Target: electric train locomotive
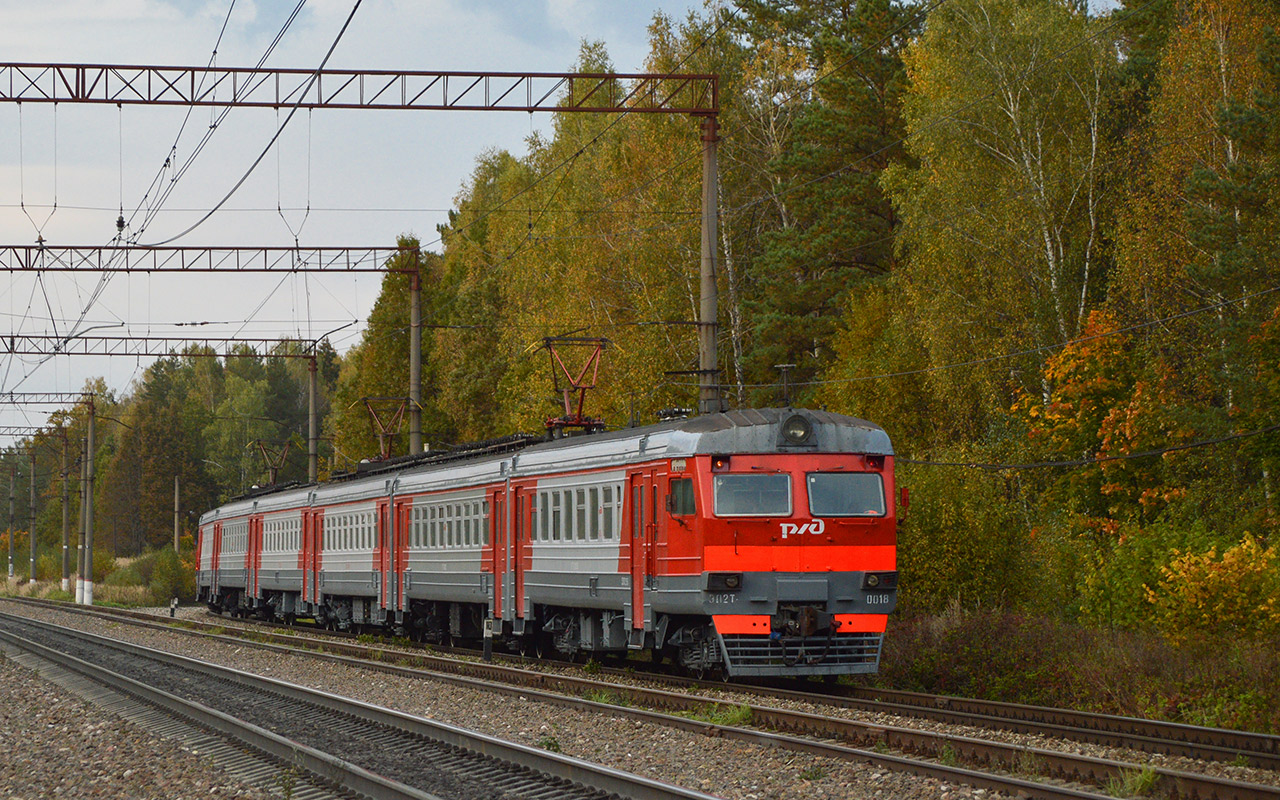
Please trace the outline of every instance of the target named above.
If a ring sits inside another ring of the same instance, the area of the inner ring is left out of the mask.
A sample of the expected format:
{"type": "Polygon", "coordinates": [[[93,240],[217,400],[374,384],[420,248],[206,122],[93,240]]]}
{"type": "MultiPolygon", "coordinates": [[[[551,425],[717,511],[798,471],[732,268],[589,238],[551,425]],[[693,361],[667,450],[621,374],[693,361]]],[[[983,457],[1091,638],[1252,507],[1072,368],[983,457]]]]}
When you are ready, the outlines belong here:
{"type": "Polygon", "coordinates": [[[830,675],[875,672],[887,619],[896,602],[896,520],[893,453],[887,433],[870,422],[818,410],[755,409],[713,414],[640,427],[533,443],[513,439],[446,456],[430,454],[363,466],[359,472],[320,484],[279,488],[232,501],[200,517],[197,584],[201,600],[217,611],[291,621],[300,616],[337,629],[384,629],[427,641],[479,638],[488,633],[512,647],[545,655],[618,654],[645,649],[695,672],[740,676],[830,675]]]}

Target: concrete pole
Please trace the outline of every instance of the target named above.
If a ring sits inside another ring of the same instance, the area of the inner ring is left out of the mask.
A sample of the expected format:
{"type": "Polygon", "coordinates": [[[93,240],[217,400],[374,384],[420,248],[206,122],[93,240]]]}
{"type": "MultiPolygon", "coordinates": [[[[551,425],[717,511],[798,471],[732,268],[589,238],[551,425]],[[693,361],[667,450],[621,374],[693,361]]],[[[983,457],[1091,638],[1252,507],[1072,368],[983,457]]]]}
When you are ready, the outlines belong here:
{"type": "Polygon", "coordinates": [[[309,482],[314,483],[318,481],[318,429],[317,406],[318,373],[317,356],[314,351],[308,363],[309,378],[308,391],[308,478],[309,482]]]}
{"type": "Polygon", "coordinates": [[[175,553],[180,553],[180,546],[179,542],[180,532],[180,497],[179,492],[180,488],[179,475],[174,475],[174,507],[173,546],[175,553]]]}
{"type": "Polygon", "coordinates": [[[418,267],[418,257],[415,250],[414,269],[410,276],[410,283],[409,370],[409,407],[410,418],[408,451],[411,455],[423,452],[421,408],[421,336],[422,332],[421,313],[421,285],[418,267]]]}
{"type": "Polygon", "coordinates": [[[36,536],[36,488],[35,484],[36,470],[36,452],[34,442],[30,448],[31,465],[29,485],[29,532],[30,560],[29,583],[35,584],[36,580],[37,545],[36,536]]]}
{"type": "Polygon", "coordinates": [[[70,500],[69,475],[69,441],[64,427],[62,431],[63,437],[63,445],[61,462],[62,490],[62,531],[61,588],[63,592],[70,592],[70,552],[69,548],[70,530],[69,504],[70,500]]]}
{"type": "Polygon", "coordinates": [[[717,231],[718,172],[717,161],[718,124],[715,115],[702,118],[703,167],[700,290],[699,349],[699,410],[701,414],[716,413],[722,410],[717,351],[718,311],[716,251],[717,231]]]}
{"type": "Polygon", "coordinates": [[[84,595],[84,605],[93,605],[93,549],[94,527],[94,489],[95,471],[94,467],[95,443],[95,417],[96,409],[91,397],[89,405],[87,432],[86,495],[85,572],[84,595]]]}
{"type": "Polygon", "coordinates": [[[9,490],[8,537],[8,577],[11,581],[14,577],[14,505],[14,484],[16,480],[16,466],[11,465],[11,472],[9,490]]]}
{"type": "Polygon", "coordinates": [[[81,438],[80,483],[79,491],[80,503],[80,513],[77,540],[77,571],[75,593],[75,604],[83,604],[84,576],[85,523],[86,517],[85,508],[87,464],[87,439],[81,438]]]}

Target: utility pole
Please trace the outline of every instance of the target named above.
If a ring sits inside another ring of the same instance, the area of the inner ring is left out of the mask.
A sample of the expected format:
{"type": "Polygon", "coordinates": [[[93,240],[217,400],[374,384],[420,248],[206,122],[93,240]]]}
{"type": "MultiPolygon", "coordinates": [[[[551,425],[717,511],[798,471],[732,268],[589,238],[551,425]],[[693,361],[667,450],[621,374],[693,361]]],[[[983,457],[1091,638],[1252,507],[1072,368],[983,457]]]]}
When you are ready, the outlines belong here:
{"type": "Polygon", "coordinates": [[[414,269],[410,274],[410,284],[409,367],[409,406],[410,420],[408,453],[412,455],[423,452],[421,409],[421,287],[419,267],[419,256],[415,250],[414,269]]]}
{"type": "Polygon", "coordinates": [[[88,400],[86,482],[85,563],[86,567],[83,604],[91,606],[93,602],[93,548],[94,526],[94,507],[93,486],[95,475],[94,465],[95,443],[95,419],[96,405],[92,395],[88,400]]]}
{"type": "Polygon", "coordinates": [[[318,479],[318,430],[317,407],[317,373],[318,369],[316,347],[314,342],[311,356],[308,363],[308,481],[315,484],[318,479]]]}
{"type": "Polygon", "coordinates": [[[85,524],[86,518],[85,503],[87,484],[87,439],[81,438],[80,481],[79,493],[80,499],[80,511],[78,531],[77,558],[77,572],[75,592],[75,604],[83,604],[84,590],[85,561],[84,557],[85,545],[85,524]]]}
{"type": "Polygon", "coordinates": [[[36,531],[36,490],[35,486],[36,470],[36,452],[34,439],[30,446],[30,455],[31,467],[29,483],[29,534],[30,560],[29,583],[34,584],[37,578],[36,571],[37,552],[36,531]]]}
{"type": "Polygon", "coordinates": [[[703,165],[700,289],[699,348],[699,410],[701,414],[717,413],[722,410],[717,351],[718,315],[718,298],[716,258],[718,184],[717,150],[718,136],[718,123],[715,115],[707,115],[702,120],[703,165]]]}
{"type": "Polygon", "coordinates": [[[69,538],[70,534],[69,511],[70,494],[69,479],[69,442],[65,428],[62,428],[62,441],[63,445],[61,462],[62,490],[62,542],[61,575],[61,588],[63,592],[70,592],[70,565],[69,538]]]}
{"type": "Polygon", "coordinates": [[[179,542],[180,525],[179,518],[180,511],[179,490],[180,486],[179,481],[179,475],[174,475],[174,506],[173,529],[173,546],[175,553],[180,553],[179,542]]]}
{"type": "Polygon", "coordinates": [[[14,506],[14,485],[17,474],[15,465],[11,465],[11,472],[9,488],[8,536],[8,577],[11,581],[14,577],[14,506]]]}

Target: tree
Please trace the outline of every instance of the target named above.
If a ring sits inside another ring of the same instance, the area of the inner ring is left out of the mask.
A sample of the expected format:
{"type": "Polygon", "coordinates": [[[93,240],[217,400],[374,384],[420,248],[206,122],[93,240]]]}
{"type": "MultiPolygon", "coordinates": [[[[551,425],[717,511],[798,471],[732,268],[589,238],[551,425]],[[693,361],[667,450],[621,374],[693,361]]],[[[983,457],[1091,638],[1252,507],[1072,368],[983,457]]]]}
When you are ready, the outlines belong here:
{"type": "MultiPolygon", "coordinates": [[[[780,185],[773,194],[779,204],[778,227],[764,234],[764,250],[751,266],[752,292],[746,306],[752,323],[752,347],[746,355],[748,381],[767,384],[777,383],[776,363],[795,364],[794,379],[806,383],[831,363],[831,345],[852,290],[860,284],[882,278],[895,270],[894,237],[899,218],[879,185],[880,172],[903,159],[902,97],[907,85],[901,53],[921,28],[921,10],[892,0],[858,0],[854,2],[804,2],[788,5],[743,2],[751,18],[748,31],[761,40],[775,34],[807,51],[809,81],[795,81],[786,97],[766,99],[794,108],[794,122],[767,168],[780,185]]],[[[776,392],[765,392],[756,402],[777,402],[776,392]]]]}
{"type": "MultiPolygon", "coordinates": [[[[912,83],[905,102],[909,151],[919,166],[893,165],[885,171],[884,183],[903,222],[898,245],[906,260],[895,282],[934,365],[981,358],[1065,342],[1078,334],[1093,306],[1101,300],[1107,272],[1102,237],[1107,186],[1102,155],[1102,109],[1117,66],[1114,54],[1100,27],[1075,4],[1025,0],[964,0],[936,8],[905,58],[912,83]]],[[[1008,408],[1007,386],[1037,392],[1046,406],[1053,401],[1053,386],[1043,378],[1042,357],[1032,355],[1016,360],[998,360],[964,371],[939,371],[931,381],[951,409],[942,431],[982,431],[994,410],[1008,408]]]]}

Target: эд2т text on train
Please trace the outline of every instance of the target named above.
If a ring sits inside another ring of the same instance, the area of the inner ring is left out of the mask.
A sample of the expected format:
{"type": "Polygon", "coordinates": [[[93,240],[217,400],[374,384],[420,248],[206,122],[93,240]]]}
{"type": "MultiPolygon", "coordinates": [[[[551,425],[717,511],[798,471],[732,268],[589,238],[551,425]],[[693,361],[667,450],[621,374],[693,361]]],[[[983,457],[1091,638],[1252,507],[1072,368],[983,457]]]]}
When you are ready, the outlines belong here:
{"type": "Polygon", "coordinates": [[[833,675],[876,671],[887,617],[896,602],[896,520],[892,449],[885,431],[870,422],[825,412],[785,409],[736,411],[538,443],[498,443],[457,454],[431,454],[379,464],[327,483],[280,488],[230,502],[200,517],[197,582],[200,599],[219,611],[286,619],[305,617],[338,629],[381,628],[429,641],[480,638],[487,620],[497,639],[524,651],[599,654],[649,650],[699,673],[710,670],[733,676],[833,675]]]}

